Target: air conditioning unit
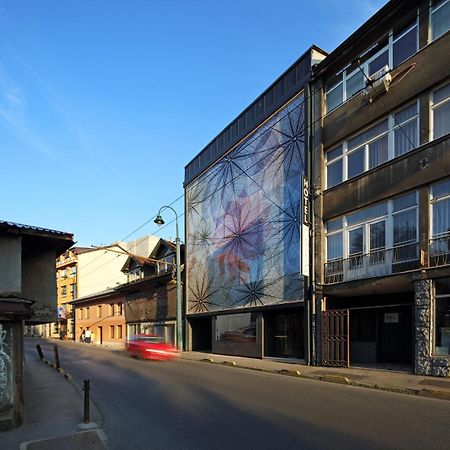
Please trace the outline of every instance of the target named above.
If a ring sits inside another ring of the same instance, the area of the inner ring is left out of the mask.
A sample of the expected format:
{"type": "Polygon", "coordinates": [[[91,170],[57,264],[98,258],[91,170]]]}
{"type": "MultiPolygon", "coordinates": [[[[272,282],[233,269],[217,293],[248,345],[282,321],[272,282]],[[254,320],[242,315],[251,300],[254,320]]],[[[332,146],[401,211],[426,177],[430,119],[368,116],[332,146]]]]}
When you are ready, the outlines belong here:
{"type": "Polygon", "coordinates": [[[369,101],[372,102],[379,96],[383,94],[388,91],[392,80],[392,78],[389,72],[390,70],[388,65],[386,65],[370,76],[366,83],[365,94],[369,97],[369,101]]]}

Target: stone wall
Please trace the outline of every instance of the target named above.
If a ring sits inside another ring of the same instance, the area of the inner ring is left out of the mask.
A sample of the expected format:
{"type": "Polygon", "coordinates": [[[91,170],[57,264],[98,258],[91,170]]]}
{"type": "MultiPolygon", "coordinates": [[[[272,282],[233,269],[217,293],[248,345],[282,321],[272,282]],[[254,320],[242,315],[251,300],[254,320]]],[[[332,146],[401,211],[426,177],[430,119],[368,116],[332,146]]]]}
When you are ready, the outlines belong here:
{"type": "Polygon", "coordinates": [[[450,358],[433,356],[434,314],[434,305],[433,280],[422,279],[415,282],[415,318],[416,322],[415,337],[415,373],[419,375],[445,376],[450,376],[450,358]]]}

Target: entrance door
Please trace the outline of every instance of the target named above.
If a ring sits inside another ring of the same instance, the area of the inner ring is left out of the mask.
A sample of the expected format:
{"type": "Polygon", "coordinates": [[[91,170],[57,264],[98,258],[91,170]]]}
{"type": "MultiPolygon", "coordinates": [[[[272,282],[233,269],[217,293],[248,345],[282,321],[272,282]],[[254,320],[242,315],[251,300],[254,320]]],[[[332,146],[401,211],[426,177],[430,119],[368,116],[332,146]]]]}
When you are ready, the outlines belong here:
{"type": "Polygon", "coordinates": [[[103,341],[103,337],[102,326],[100,326],[98,327],[99,333],[99,344],[102,345],[103,341]]]}
{"type": "Polygon", "coordinates": [[[341,310],[330,310],[322,312],[321,329],[321,353],[322,365],[327,366],[339,366],[350,367],[349,351],[349,309],[343,309],[341,310]]]}

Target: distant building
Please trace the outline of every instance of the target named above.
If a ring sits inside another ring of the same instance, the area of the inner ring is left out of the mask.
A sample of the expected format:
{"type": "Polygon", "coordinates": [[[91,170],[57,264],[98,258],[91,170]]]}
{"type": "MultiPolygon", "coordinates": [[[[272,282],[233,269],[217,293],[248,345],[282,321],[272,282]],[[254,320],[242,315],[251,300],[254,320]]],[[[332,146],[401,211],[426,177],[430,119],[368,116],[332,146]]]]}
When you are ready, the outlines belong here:
{"type": "Polygon", "coordinates": [[[10,222],[0,221],[0,429],[7,429],[20,425],[23,420],[23,362],[24,326],[25,322],[31,325],[56,321],[56,302],[55,259],[73,245],[73,234],[10,222]]]}

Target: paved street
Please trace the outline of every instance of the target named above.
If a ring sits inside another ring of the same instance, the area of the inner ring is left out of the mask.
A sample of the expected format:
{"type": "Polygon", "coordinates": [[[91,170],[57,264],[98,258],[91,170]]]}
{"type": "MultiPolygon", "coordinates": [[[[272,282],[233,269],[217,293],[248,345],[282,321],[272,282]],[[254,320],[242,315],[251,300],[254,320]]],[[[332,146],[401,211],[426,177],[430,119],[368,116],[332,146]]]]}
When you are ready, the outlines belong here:
{"type": "MultiPolygon", "coordinates": [[[[104,429],[111,449],[160,449],[295,448],[315,449],[336,448],[366,449],[371,448],[399,449],[448,448],[450,440],[449,414],[450,402],[351,387],[241,369],[182,360],[168,363],[141,361],[128,358],[123,352],[114,352],[86,345],[76,345],[72,343],[59,343],[61,365],[79,382],[86,378],[91,380],[93,397],[104,418],[104,429]]],[[[27,357],[35,357],[34,339],[27,342],[27,357]]],[[[53,359],[50,345],[43,343],[44,352],[49,359],[53,359]]]]}

